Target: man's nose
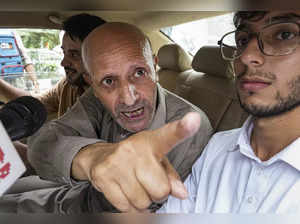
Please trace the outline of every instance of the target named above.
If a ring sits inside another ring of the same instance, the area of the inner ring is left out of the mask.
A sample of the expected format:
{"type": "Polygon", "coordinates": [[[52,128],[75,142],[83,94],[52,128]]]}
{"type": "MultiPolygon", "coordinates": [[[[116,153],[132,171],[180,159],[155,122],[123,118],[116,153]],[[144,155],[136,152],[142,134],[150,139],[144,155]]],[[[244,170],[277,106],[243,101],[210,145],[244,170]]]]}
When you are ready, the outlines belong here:
{"type": "Polygon", "coordinates": [[[136,91],[135,86],[133,85],[128,84],[121,87],[120,96],[121,94],[122,103],[123,103],[128,106],[130,106],[134,105],[137,99],[138,99],[138,95],[136,91]]]}
{"type": "Polygon", "coordinates": [[[66,58],[65,54],[61,62],[61,66],[64,67],[70,67],[71,64],[67,57],[66,58]]]}
{"type": "Polygon", "coordinates": [[[263,64],[264,64],[265,56],[261,51],[259,46],[258,39],[254,37],[250,39],[246,47],[242,53],[240,57],[240,59],[243,63],[244,64],[250,67],[257,67],[263,64]]]}

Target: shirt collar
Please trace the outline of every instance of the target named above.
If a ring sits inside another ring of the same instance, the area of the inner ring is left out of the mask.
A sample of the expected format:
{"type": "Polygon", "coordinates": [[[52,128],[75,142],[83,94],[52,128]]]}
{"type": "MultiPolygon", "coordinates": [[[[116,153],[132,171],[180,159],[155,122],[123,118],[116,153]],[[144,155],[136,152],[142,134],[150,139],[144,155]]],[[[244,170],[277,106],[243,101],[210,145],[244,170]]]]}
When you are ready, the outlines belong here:
{"type": "Polygon", "coordinates": [[[299,151],[300,147],[300,137],[298,138],[284,149],[284,150],[279,153],[278,154],[279,159],[289,164],[295,168],[299,171],[300,171],[300,155],[299,151]]]}
{"type": "Polygon", "coordinates": [[[236,141],[233,148],[228,149],[228,151],[234,151],[241,148],[241,147],[250,146],[250,140],[251,134],[253,127],[253,117],[251,116],[249,116],[240,129],[239,133],[237,136],[236,141]]]}
{"type": "MultiPolygon", "coordinates": [[[[250,141],[251,135],[253,128],[253,118],[254,117],[250,116],[243,125],[237,138],[233,148],[227,150],[232,152],[238,150],[243,154],[248,157],[261,162],[259,158],[255,155],[251,146],[250,141]]],[[[299,171],[300,171],[300,158],[299,154],[300,142],[300,137],[293,142],[281,151],[275,155],[267,161],[262,162],[265,165],[269,165],[279,160],[286,162],[299,171]]]]}
{"type": "Polygon", "coordinates": [[[153,120],[149,128],[149,130],[153,130],[162,127],[166,122],[166,111],[165,94],[166,94],[162,87],[157,83],[157,99],[158,103],[153,120]]]}

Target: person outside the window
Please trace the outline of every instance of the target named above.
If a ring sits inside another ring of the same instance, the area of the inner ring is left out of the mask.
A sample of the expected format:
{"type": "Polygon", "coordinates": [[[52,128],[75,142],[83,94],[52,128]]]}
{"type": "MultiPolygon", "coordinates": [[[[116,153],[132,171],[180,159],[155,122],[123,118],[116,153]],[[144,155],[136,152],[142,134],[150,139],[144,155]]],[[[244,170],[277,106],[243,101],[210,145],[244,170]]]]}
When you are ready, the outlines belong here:
{"type": "MultiPolygon", "coordinates": [[[[21,38],[20,36],[15,30],[11,29],[0,29],[0,34],[3,33],[5,34],[8,33],[12,34],[14,36],[16,43],[17,50],[19,53],[22,60],[22,64],[26,73],[25,79],[29,78],[33,85],[35,89],[35,93],[39,93],[39,84],[38,84],[36,75],[35,71],[34,66],[31,59],[27,53],[21,38]]],[[[14,77],[9,77],[9,74],[3,74],[5,75],[4,80],[16,86],[16,80],[18,76],[14,75],[14,77]]]]}

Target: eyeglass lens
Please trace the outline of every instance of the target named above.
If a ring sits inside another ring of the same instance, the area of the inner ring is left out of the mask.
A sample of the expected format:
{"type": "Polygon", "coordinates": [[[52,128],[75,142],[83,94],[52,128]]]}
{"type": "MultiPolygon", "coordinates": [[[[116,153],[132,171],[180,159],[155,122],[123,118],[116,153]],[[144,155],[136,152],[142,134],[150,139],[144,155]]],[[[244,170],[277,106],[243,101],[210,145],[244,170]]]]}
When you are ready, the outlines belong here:
{"type": "Polygon", "coordinates": [[[254,36],[258,36],[259,41],[260,49],[265,55],[273,56],[277,56],[289,54],[293,52],[296,48],[300,40],[299,33],[299,26],[295,23],[280,23],[268,26],[263,29],[257,34],[250,33],[243,31],[238,31],[232,32],[227,34],[223,37],[221,46],[222,54],[225,59],[234,59],[240,56],[248,45],[248,43],[252,40],[254,36]]]}

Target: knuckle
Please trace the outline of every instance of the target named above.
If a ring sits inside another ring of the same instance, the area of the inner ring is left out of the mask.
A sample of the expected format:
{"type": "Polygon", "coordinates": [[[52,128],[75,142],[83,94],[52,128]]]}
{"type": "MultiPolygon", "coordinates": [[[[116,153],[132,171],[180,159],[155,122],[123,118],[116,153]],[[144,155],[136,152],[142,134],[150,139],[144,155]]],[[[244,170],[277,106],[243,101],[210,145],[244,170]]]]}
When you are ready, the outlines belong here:
{"type": "Polygon", "coordinates": [[[132,200],[132,204],[138,209],[142,210],[148,208],[150,206],[151,202],[152,201],[148,198],[136,198],[132,200]]]}
{"type": "Polygon", "coordinates": [[[156,191],[154,195],[152,195],[153,200],[155,201],[159,201],[167,197],[171,192],[171,186],[168,184],[161,184],[161,186],[159,186],[159,187],[156,191]]]}
{"type": "Polygon", "coordinates": [[[105,166],[111,168],[109,169],[114,169],[118,167],[119,167],[121,160],[121,158],[119,156],[111,155],[109,156],[108,156],[105,162],[105,166]]]}
{"type": "Polygon", "coordinates": [[[131,210],[131,204],[130,206],[129,202],[123,201],[119,201],[116,205],[115,203],[115,207],[121,211],[122,212],[130,212],[131,210]]]}
{"type": "Polygon", "coordinates": [[[103,163],[101,167],[101,171],[102,175],[111,176],[113,179],[113,175],[119,174],[123,172],[123,168],[124,166],[122,162],[124,162],[123,161],[120,156],[116,156],[113,154],[111,155],[109,155],[103,163]]]}
{"type": "Polygon", "coordinates": [[[90,175],[91,179],[92,180],[96,182],[101,181],[106,178],[105,173],[109,173],[110,172],[106,172],[106,168],[100,165],[96,165],[92,167],[90,171],[90,175]]]}
{"type": "Polygon", "coordinates": [[[99,182],[104,182],[104,183],[111,180],[114,180],[116,176],[121,175],[124,171],[124,169],[122,169],[122,165],[120,162],[120,160],[113,155],[109,155],[109,156],[105,158],[105,160],[100,163],[100,162],[97,163],[92,166],[90,170],[90,176],[91,180],[99,182]]]}
{"type": "Polygon", "coordinates": [[[120,143],[118,149],[116,151],[118,154],[123,156],[124,155],[128,155],[135,154],[136,151],[134,146],[131,141],[124,141],[120,143]]]}

